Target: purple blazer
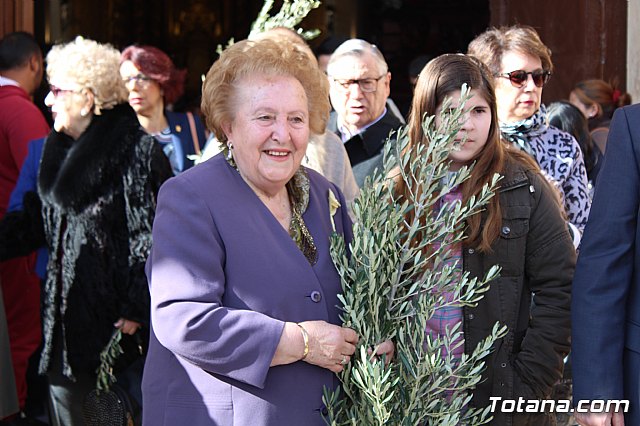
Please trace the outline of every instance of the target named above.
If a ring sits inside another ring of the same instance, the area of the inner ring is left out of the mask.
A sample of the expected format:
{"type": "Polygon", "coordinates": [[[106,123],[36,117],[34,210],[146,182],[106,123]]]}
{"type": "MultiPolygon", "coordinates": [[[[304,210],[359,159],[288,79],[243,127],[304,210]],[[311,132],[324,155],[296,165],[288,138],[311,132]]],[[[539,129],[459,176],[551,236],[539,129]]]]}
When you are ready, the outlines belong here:
{"type": "Polygon", "coordinates": [[[324,387],[332,388],[337,385],[337,377],[328,370],[302,362],[269,368],[286,321],[324,320],[336,324],[340,324],[337,294],[341,291],[340,280],[329,254],[329,237],[332,232],[327,191],[332,190],[342,205],[334,217],[337,232],[351,239],[351,227],[344,198],[337,187],[312,170],[308,170],[310,181],[310,201],[304,219],[318,249],[318,261],[312,267],[292,239],[235,170],[227,164],[222,155],[218,156],[167,181],[160,190],[153,232],[153,248],[147,264],[147,275],[150,283],[152,332],[143,378],[144,425],[324,425],[322,397],[324,387]]]}

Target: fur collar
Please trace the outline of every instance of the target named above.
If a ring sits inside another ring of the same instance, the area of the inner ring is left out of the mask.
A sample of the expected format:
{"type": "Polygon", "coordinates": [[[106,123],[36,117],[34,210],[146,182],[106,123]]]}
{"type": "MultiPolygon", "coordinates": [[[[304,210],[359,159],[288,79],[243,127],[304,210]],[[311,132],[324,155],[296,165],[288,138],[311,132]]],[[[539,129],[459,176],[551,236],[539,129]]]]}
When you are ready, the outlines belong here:
{"type": "Polygon", "coordinates": [[[65,134],[52,131],[45,142],[39,171],[38,184],[39,193],[45,203],[55,204],[65,208],[82,208],[96,201],[98,197],[107,193],[119,183],[135,157],[135,148],[142,138],[152,139],[141,128],[134,112],[128,104],[120,104],[109,110],[103,110],[101,115],[96,115],[84,133],[75,141],[65,134]]]}

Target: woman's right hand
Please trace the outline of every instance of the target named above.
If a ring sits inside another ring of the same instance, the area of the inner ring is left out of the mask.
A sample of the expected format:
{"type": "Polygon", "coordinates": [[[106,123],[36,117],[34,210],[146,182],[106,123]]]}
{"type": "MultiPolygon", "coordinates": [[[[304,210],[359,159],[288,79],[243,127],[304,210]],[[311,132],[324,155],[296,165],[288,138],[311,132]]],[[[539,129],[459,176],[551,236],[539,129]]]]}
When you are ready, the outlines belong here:
{"type": "Polygon", "coordinates": [[[358,340],[358,336],[354,330],[331,324],[324,321],[306,321],[298,324],[307,332],[308,338],[309,351],[304,361],[317,366],[328,369],[336,373],[342,371],[344,367],[350,360],[355,351],[358,340]]]}

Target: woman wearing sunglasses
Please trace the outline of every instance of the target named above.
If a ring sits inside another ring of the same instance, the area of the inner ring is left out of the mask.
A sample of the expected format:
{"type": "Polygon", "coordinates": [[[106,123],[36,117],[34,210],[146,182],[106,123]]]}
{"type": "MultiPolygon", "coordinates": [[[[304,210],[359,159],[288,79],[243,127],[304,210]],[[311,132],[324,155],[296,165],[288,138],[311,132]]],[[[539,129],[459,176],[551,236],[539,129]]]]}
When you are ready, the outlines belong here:
{"type": "MultiPolygon", "coordinates": [[[[85,424],[82,410],[84,398],[96,386],[96,370],[100,362],[100,355],[117,327],[124,334],[121,340],[127,361],[141,363],[136,340],[131,336],[139,330],[147,334],[149,322],[149,293],[144,267],[151,245],[151,231],[155,213],[156,195],[162,183],[171,176],[171,169],[159,145],[141,129],[133,109],[127,103],[127,91],[118,74],[120,53],[111,46],[77,36],[74,41],[53,46],[47,56],[47,76],[51,91],[44,100],[54,116],[53,129],[44,142],[37,172],[37,190],[24,193],[22,211],[9,212],[0,223],[0,261],[27,254],[46,244],[49,255],[43,292],[43,347],[38,371],[48,378],[51,425],[77,426],[85,424]]],[[[129,389],[134,395],[141,392],[132,381],[129,389]]]]}
{"type": "Polygon", "coordinates": [[[548,82],[552,72],[551,51],[543,44],[535,30],[531,27],[515,25],[511,27],[491,28],[474,39],[469,45],[468,53],[483,61],[489,68],[494,77],[495,89],[498,105],[498,117],[503,138],[514,147],[528,153],[536,160],[546,176],[560,191],[569,223],[582,231],[587,221],[590,205],[588,182],[583,156],[577,141],[569,134],[547,124],[546,109],[541,102],[543,86],[548,82]]]}

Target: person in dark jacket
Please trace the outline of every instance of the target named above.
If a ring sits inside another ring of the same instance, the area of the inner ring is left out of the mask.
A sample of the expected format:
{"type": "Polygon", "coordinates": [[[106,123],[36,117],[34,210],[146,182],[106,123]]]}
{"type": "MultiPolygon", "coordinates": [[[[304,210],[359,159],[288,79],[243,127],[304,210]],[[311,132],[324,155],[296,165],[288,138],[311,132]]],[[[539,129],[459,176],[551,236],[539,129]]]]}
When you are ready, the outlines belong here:
{"type": "MultiPolygon", "coordinates": [[[[418,78],[409,125],[410,140],[427,142],[422,126],[424,115],[436,115],[435,124],[439,126],[444,99],[451,98],[451,109],[459,104],[462,84],[470,86],[470,98],[465,105],[464,124],[455,139],[459,146],[453,147],[449,155],[451,171],[473,164],[470,178],[445,197],[465,201],[480,193],[482,188],[497,173],[503,176],[496,194],[481,213],[470,217],[466,224],[466,238],[462,243],[451,245],[451,259],[456,265],[458,275],[467,272],[473,277],[482,278],[494,264],[501,267],[500,277],[491,282],[489,290],[475,307],[441,307],[428,322],[428,333],[442,334],[461,322],[465,342],[453,356],[460,357],[465,353],[469,354],[491,331],[496,321],[508,327],[508,334],[497,342],[487,360],[481,381],[473,392],[472,406],[480,407],[490,406],[490,396],[505,399],[544,399],[550,396],[553,384],[562,377],[563,360],[570,348],[570,291],[575,261],[575,252],[561,209],[557,193],[547,182],[531,158],[501,142],[497,117],[496,100],[490,75],[482,63],[473,57],[457,54],[441,55],[429,62],[418,78]]],[[[492,425],[534,425],[555,424],[550,413],[502,413],[497,402],[492,425]]],[[[401,187],[405,196],[410,197],[410,191],[401,187]]]]}
{"type": "Polygon", "coordinates": [[[162,182],[171,176],[171,168],[159,144],[140,127],[134,112],[126,102],[127,93],[118,72],[119,52],[110,46],[79,37],[67,44],[54,46],[47,56],[47,73],[51,89],[45,100],[55,117],[54,129],[45,141],[38,173],[37,192],[26,192],[22,211],[8,214],[0,224],[0,259],[21,255],[45,244],[49,249],[43,309],[44,344],[40,366],[40,373],[47,373],[49,379],[53,425],[83,425],[82,405],[85,395],[94,388],[99,356],[117,327],[126,335],[131,335],[149,323],[149,295],[143,267],[150,249],[156,195],[162,182]]]}
{"type": "Polygon", "coordinates": [[[580,425],[640,425],[640,276],[638,272],[640,258],[640,104],[616,109],[611,123],[604,163],[599,176],[593,207],[584,235],[573,285],[574,299],[572,305],[572,354],[574,385],[574,403],[593,402],[595,411],[599,401],[606,401],[604,412],[580,413],[575,416],[580,425]],[[628,400],[628,412],[623,413],[614,400],[628,400]]]}
{"type": "Polygon", "coordinates": [[[174,112],[166,109],[183,95],[186,71],[177,69],[167,54],[153,46],[134,46],[126,47],[121,56],[120,74],[129,92],[128,101],[135,111],[143,128],[160,142],[171,163],[174,174],[178,174],[194,165],[194,160],[200,155],[207,139],[203,125],[199,117],[190,112],[174,112]]]}

